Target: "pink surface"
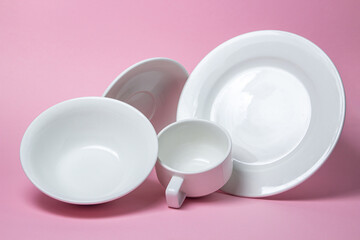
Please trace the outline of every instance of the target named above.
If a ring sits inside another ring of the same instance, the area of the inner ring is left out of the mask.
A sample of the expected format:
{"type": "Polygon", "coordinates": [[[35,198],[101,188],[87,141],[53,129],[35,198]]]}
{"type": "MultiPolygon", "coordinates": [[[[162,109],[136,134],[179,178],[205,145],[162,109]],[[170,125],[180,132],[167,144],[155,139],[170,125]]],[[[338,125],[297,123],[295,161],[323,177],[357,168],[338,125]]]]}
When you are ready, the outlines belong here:
{"type": "Polygon", "coordinates": [[[360,239],[360,107],[360,86],[359,82],[360,68],[360,1],[291,1],[285,0],[205,1],[17,1],[1,0],[0,5],[0,177],[0,239],[86,239],[161,238],[168,239],[189,238],[216,239],[305,239],[360,239]],[[124,69],[142,59],[159,56],[169,57],[181,62],[190,73],[198,62],[211,50],[222,42],[240,34],[261,29],[278,29],[297,33],[309,39],[321,47],[335,63],[343,79],[347,97],[347,113],[344,131],[334,152],[325,164],[314,176],[298,187],[280,195],[263,199],[247,199],[218,193],[199,199],[187,200],[181,210],[168,209],[165,202],[164,193],[154,174],[136,191],[121,199],[107,204],[95,206],[73,206],[50,199],[38,191],[26,178],[21,168],[19,158],[19,147],[22,136],[28,125],[41,112],[58,102],[79,96],[101,95],[110,82],[124,69]]]}

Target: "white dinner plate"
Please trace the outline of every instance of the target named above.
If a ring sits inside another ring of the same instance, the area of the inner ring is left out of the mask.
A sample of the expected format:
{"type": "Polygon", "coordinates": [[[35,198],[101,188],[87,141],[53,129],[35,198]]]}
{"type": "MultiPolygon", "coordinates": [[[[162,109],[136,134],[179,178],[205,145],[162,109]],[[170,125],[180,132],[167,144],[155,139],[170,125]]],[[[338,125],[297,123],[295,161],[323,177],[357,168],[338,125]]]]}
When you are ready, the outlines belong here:
{"type": "Polygon", "coordinates": [[[142,112],[151,122],[157,132],[176,120],[176,111],[179,97],[183,87],[188,77],[188,73],[182,65],[172,59],[164,58],[152,58],[140,62],[128,68],[117,77],[106,90],[102,96],[115,99],[128,103],[142,112]]]}
{"type": "Polygon", "coordinates": [[[238,36],[220,45],[211,52],[198,64],[185,85],[178,104],[177,120],[192,118],[206,119],[214,121],[226,128],[232,136],[234,169],[231,178],[221,190],[234,195],[252,197],[262,197],[276,194],[287,190],[301,183],[319,168],[332,151],[342,130],[345,113],[345,95],[341,79],[334,65],[326,54],[318,47],[308,40],[295,34],[279,31],[257,31],[238,36]]]}

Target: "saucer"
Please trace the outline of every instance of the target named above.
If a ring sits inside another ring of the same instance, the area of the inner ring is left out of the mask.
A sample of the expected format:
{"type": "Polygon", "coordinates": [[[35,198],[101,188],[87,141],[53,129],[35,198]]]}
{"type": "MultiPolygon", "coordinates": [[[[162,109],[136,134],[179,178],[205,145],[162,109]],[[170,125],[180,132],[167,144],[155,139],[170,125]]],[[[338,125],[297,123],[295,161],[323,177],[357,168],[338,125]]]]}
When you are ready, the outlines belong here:
{"type": "Polygon", "coordinates": [[[322,165],[333,149],[340,135],[343,125],[345,113],[345,95],[341,79],[334,65],[326,54],[318,47],[307,39],[291,33],[279,31],[257,31],[238,36],[220,45],[207,55],[196,67],[185,85],[178,104],[177,120],[192,118],[205,119],[216,122],[228,130],[232,138],[234,167],[232,176],[222,190],[233,195],[252,197],[262,197],[276,194],[287,190],[297,185],[306,179],[322,165]]]}
{"type": "Polygon", "coordinates": [[[179,97],[182,89],[188,77],[188,74],[184,67],[174,60],[166,58],[152,58],[140,62],[128,68],[117,77],[106,90],[102,96],[115,99],[128,103],[142,112],[151,122],[157,132],[176,120],[176,111],[179,97]]]}

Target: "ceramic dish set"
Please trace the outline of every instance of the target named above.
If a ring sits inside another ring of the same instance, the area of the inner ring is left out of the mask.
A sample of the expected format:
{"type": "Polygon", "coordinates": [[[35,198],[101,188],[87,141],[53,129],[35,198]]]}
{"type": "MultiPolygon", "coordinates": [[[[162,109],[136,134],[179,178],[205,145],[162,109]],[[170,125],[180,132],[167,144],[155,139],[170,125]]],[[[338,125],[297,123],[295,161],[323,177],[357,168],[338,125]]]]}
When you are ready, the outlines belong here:
{"type": "Polygon", "coordinates": [[[295,34],[279,31],[257,31],[238,36],[222,44],[209,53],[197,66],[189,77],[185,69],[176,61],[165,58],[149,59],[134,65],[118,76],[101,97],[86,97],[69,100],[58,104],[41,113],[30,125],[24,135],[20,150],[21,163],[27,176],[36,187],[51,197],[65,202],[77,204],[96,204],[110,201],[124,196],[139,186],[147,177],[155,166],[157,177],[166,190],[165,195],[169,207],[179,208],[186,197],[200,197],[219,190],[238,196],[261,197],[273,195],[287,190],[301,183],[319,168],[332,151],[341,133],[345,115],[345,95],[341,79],[334,65],[326,54],[313,43],[295,34]]]}

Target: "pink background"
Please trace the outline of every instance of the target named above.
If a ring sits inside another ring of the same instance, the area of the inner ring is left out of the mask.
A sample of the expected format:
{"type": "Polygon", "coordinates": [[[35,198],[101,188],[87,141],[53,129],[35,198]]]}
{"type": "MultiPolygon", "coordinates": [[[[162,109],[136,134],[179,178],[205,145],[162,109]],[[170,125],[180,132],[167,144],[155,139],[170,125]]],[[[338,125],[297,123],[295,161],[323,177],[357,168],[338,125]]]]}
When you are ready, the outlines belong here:
{"type": "Polygon", "coordinates": [[[305,239],[360,239],[360,110],[359,106],[360,100],[360,1],[355,0],[321,1],[257,0],[227,1],[19,1],[1,0],[0,5],[0,220],[0,239],[85,239],[162,238],[167,239],[190,238],[217,239],[305,239]],[[190,73],[199,61],[211,50],[219,44],[242,33],[263,29],[278,29],[297,33],[313,41],[327,53],[336,65],[343,79],[347,97],[347,113],[345,127],[339,142],[330,158],[317,173],[299,187],[279,195],[263,199],[250,199],[230,196],[222,193],[216,193],[204,198],[187,200],[181,210],[168,209],[163,196],[164,192],[153,173],[142,186],[122,199],[106,204],[95,206],[74,206],[55,201],[43,195],[26,178],[21,168],[19,158],[19,146],[23,133],[34,118],[47,108],[61,101],[77,97],[95,95],[99,96],[116,76],[127,67],[143,59],[160,56],[172,58],[182,63],[190,73]]]}

